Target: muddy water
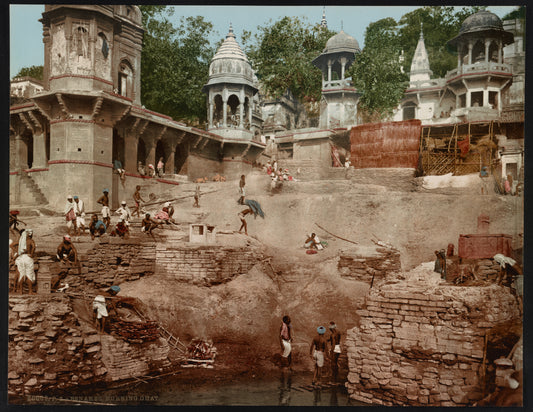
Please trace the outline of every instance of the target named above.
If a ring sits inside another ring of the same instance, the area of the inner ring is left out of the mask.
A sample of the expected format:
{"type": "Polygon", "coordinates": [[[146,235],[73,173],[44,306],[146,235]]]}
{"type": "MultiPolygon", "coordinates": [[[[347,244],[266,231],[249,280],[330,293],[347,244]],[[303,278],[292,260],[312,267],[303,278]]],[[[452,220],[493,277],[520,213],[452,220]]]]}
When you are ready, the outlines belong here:
{"type": "MultiPolygon", "coordinates": [[[[228,383],[203,383],[197,387],[185,385],[177,379],[159,379],[148,384],[141,383],[134,388],[120,390],[97,392],[98,401],[123,405],[130,404],[159,405],[223,406],[273,406],[277,405],[288,406],[368,406],[362,403],[349,399],[347,392],[343,385],[310,389],[308,386],[313,378],[310,374],[281,372],[275,376],[271,376],[263,378],[242,379],[228,383]]],[[[92,396],[85,391],[85,396],[92,396]]]]}

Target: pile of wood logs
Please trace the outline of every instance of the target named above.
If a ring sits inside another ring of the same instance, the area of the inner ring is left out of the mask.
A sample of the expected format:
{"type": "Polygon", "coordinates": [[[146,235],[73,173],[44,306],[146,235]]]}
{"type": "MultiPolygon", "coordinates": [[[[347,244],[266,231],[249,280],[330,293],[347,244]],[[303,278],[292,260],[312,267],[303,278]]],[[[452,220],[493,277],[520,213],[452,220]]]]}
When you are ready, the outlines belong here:
{"type": "Polygon", "coordinates": [[[153,341],[159,338],[159,333],[158,326],[156,321],[151,321],[139,322],[119,320],[114,320],[109,326],[110,332],[113,332],[123,338],[127,341],[133,343],[140,343],[148,341],[153,341]]]}

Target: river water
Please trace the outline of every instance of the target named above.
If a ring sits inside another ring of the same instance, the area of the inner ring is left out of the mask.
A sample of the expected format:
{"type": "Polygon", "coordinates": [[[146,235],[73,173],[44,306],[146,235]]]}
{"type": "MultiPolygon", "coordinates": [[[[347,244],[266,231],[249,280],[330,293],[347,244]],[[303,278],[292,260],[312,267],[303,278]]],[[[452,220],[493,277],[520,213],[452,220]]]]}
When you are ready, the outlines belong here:
{"type": "Polygon", "coordinates": [[[312,389],[308,386],[312,380],[311,374],[280,371],[277,375],[265,377],[256,377],[252,379],[242,379],[228,383],[204,383],[195,388],[192,384],[189,388],[176,378],[160,379],[146,383],[141,383],[134,387],[126,389],[83,391],[86,398],[80,398],[94,401],[124,405],[162,405],[217,406],[346,406],[369,406],[360,402],[350,400],[343,384],[312,389]]]}

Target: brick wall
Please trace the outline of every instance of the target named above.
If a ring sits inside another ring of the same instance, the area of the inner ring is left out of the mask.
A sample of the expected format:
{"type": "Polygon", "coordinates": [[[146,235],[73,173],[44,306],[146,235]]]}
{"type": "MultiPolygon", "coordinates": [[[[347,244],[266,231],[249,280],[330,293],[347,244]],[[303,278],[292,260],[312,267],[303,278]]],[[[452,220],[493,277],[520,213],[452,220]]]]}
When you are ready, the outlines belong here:
{"type": "Polygon", "coordinates": [[[261,256],[257,250],[249,248],[232,248],[217,246],[182,245],[178,247],[167,244],[158,244],[156,252],[156,272],[174,280],[196,284],[211,285],[222,283],[229,280],[236,275],[247,272],[251,267],[257,263],[261,256]]]}
{"type": "Polygon", "coordinates": [[[102,238],[98,244],[92,249],[88,250],[86,256],[82,260],[82,265],[81,273],[84,280],[94,284],[94,287],[104,287],[119,284],[125,281],[131,281],[139,279],[141,276],[153,274],[155,269],[156,250],[156,246],[155,242],[141,242],[137,239],[120,239],[102,238]]]}
{"type": "Polygon", "coordinates": [[[338,268],[342,276],[352,278],[359,281],[365,282],[371,284],[373,276],[375,281],[384,277],[387,273],[394,272],[401,270],[400,254],[398,251],[381,247],[369,248],[358,247],[354,249],[341,251],[338,263],[338,268]]]}
{"type": "Polygon", "coordinates": [[[519,318],[520,314],[515,297],[505,288],[494,285],[479,287],[462,287],[439,285],[430,288],[419,283],[414,286],[405,281],[382,286],[379,290],[371,289],[366,299],[366,307],[357,313],[361,317],[360,326],[348,331],[346,340],[349,368],[347,388],[352,398],[364,402],[383,405],[438,406],[468,406],[482,397],[479,376],[483,359],[485,333],[496,325],[519,318]]]}

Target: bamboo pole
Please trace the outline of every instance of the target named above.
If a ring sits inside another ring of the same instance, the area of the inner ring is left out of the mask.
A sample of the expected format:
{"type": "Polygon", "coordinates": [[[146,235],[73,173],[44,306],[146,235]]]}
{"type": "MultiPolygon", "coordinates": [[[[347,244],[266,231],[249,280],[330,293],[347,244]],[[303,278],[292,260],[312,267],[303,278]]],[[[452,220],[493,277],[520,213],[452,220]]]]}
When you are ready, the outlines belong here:
{"type": "Polygon", "coordinates": [[[332,233],[328,231],[316,223],[315,224],[316,226],[323,230],[327,233],[337,238],[354,244],[358,244],[358,242],[353,241],[343,238],[332,233]]]}

